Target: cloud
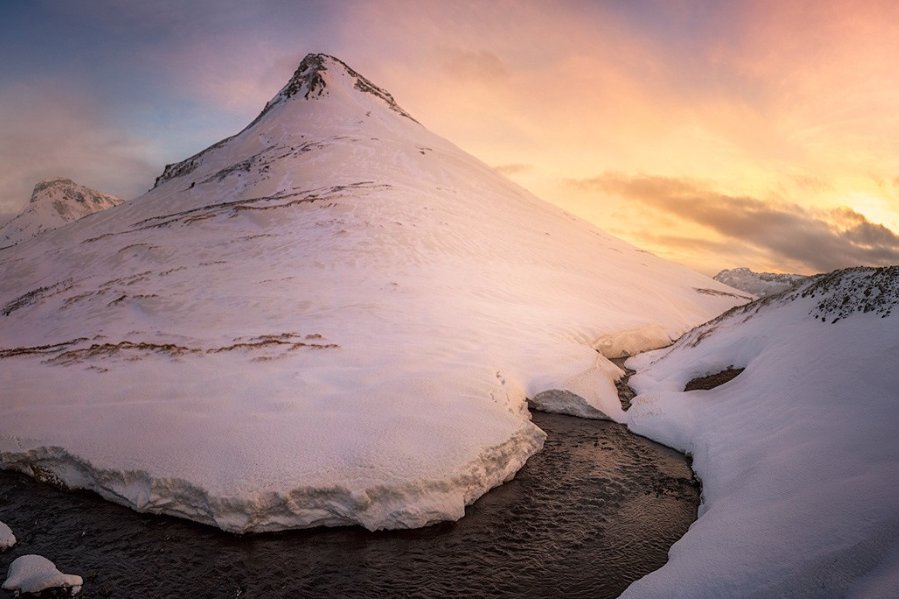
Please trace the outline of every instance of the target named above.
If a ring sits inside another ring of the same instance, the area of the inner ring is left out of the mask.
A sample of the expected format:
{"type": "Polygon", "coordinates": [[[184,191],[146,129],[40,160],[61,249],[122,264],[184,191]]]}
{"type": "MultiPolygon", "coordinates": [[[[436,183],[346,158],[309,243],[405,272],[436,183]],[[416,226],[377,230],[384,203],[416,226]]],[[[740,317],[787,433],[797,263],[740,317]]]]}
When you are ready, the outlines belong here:
{"type": "Polygon", "coordinates": [[[441,65],[448,75],[462,80],[469,79],[490,83],[508,76],[507,68],[501,59],[495,54],[486,50],[472,50],[461,48],[442,47],[437,51],[441,59],[441,65]]]}
{"type": "Polygon", "coordinates": [[[533,169],[533,165],[521,163],[513,163],[509,164],[499,165],[493,167],[494,170],[506,176],[517,174],[529,171],[533,169]]]}
{"type": "Polygon", "coordinates": [[[135,138],[125,130],[110,124],[108,117],[93,100],[90,93],[79,90],[77,82],[56,80],[14,84],[0,91],[0,214],[13,214],[19,212],[29,199],[35,183],[43,178],[62,176],[104,192],[131,198],[150,187],[160,167],[151,158],[157,153],[146,143],[135,138]]]}
{"type": "Polygon", "coordinates": [[[641,175],[629,176],[618,173],[605,173],[597,177],[570,181],[570,185],[578,189],[600,191],[640,202],[646,206],[673,214],[686,221],[706,227],[734,243],[744,243],[778,257],[784,262],[799,263],[814,271],[821,272],[857,265],[881,265],[899,264],[899,236],[883,225],[870,222],[863,215],[848,208],[840,208],[829,212],[826,219],[820,211],[811,211],[794,204],[766,202],[756,198],[723,194],[700,182],[686,179],[641,175]]]}

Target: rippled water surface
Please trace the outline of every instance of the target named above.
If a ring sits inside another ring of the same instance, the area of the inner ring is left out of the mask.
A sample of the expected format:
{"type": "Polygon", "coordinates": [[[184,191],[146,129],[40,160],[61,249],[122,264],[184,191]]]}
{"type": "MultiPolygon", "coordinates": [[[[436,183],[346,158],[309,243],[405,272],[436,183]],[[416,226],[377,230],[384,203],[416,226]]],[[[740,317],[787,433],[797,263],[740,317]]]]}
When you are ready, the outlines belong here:
{"type": "Polygon", "coordinates": [[[666,563],[668,547],[684,533],[695,518],[700,495],[684,456],[628,432],[624,427],[612,423],[535,413],[534,422],[549,434],[544,451],[533,457],[514,479],[471,505],[462,520],[412,531],[371,533],[357,528],[323,529],[240,537],[173,518],[138,514],[85,493],[62,492],[14,473],[0,472],[0,519],[12,528],[20,543],[0,556],[0,576],[16,556],[35,552],[53,560],[62,571],[85,577],[84,597],[196,597],[481,596],[485,595],[615,597],[631,582],[666,563]]]}

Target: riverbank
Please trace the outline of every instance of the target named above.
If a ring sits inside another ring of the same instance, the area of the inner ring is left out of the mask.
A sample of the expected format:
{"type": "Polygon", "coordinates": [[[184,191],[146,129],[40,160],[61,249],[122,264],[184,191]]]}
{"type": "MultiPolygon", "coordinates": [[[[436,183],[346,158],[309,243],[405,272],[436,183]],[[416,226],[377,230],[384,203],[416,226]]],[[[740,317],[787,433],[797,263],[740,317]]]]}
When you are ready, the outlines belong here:
{"type": "Polygon", "coordinates": [[[321,529],[272,534],[237,536],[178,519],[136,513],[86,493],[60,491],[18,474],[0,471],[0,518],[12,527],[21,541],[14,549],[0,555],[0,572],[19,554],[38,553],[85,579],[84,597],[144,596],[249,597],[407,595],[411,596],[561,594],[573,597],[616,597],[633,581],[665,564],[669,547],[682,536],[696,516],[700,493],[683,455],[631,433],[619,424],[534,412],[534,422],[549,434],[545,446],[510,482],[494,490],[469,507],[463,520],[415,530],[370,533],[360,528],[321,529]]]}

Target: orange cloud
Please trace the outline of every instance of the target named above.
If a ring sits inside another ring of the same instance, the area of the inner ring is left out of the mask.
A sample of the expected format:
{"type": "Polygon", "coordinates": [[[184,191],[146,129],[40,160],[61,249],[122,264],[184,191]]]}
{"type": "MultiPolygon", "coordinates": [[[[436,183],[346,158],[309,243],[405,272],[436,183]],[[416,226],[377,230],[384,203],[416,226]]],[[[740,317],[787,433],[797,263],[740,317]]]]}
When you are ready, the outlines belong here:
{"type": "Polygon", "coordinates": [[[77,10],[45,5],[116,32],[123,24],[148,41],[134,54],[135,72],[163,73],[177,102],[218,110],[219,130],[195,117],[193,123],[181,123],[171,109],[172,130],[204,129],[225,136],[249,121],[282,85],[306,51],[332,52],[385,88],[421,122],[546,199],[638,244],[705,270],[742,265],[771,270],[813,267],[795,261],[800,252],[779,253],[773,243],[728,256],[685,241],[691,239],[721,242],[725,233],[646,201],[629,202],[613,192],[566,182],[588,180],[597,172],[620,172],[634,182],[647,172],[670,181],[703,181],[705,189],[729,198],[754,198],[773,211],[795,204],[805,217],[792,223],[805,228],[815,219],[840,233],[850,230],[832,210],[848,206],[876,229],[858,230],[852,243],[887,238],[874,222],[894,231],[899,227],[899,175],[896,164],[899,134],[899,48],[894,31],[899,3],[830,1],[703,3],[644,0],[632,2],[587,2],[386,0],[300,4],[276,0],[175,3],[170,1],[132,8],[109,0],[85,0],[77,10]],[[758,263],[712,265],[713,261],[746,259],[758,263]],[[651,225],[665,230],[665,234],[637,235],[651,225]]]}
{"type": "MultiPolygon", "coordinates": [[[[732,244],[753,246],[759,252],[782,257],[786,261],[804,266],[803,272],[823,272],[855,265],[883,266],[899,263],[899,236],[883,225],[872,223],[859,213],[844,207],[831,212],[832,219],[826,220],[797,205],[767,202],[751,197],[722,194],[695,181],[649,176],[630,177],[614,173],[606,173],[597,177],[572,183],[582,188],[590,188],[624,197],[673,214],[682,219],[708,228],[732,244]]],[[[718,242],[714,246],[719,248],[726,244],[718,242]]]]}

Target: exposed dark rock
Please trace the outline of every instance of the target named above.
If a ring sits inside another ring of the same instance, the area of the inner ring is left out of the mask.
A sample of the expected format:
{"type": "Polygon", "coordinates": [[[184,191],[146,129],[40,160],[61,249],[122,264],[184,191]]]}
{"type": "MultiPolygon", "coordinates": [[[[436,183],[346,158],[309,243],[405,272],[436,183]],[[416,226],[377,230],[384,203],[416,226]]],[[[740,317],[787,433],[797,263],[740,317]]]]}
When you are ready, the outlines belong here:
{"type": "Polygon", "coordinates": [[[630,408],[631,402],[637,393],[629,386],[629,379],[636,372],[624,365],[628,357],[622,357],[620,358],[614,358],[610,360],[625,372],[624,376],[617,380],[615,383],[619,398],[622,405],[622,409],[626,411],[630,408]]]}
{"type": "Polygon", "coordinates": [[[702,377],[694,378],[686,384],[684,391],[703,390],[709,390],[722,385],[735,378],[744,371],[744,368],[736,368],[730,367],[724,370],[702,377]]]}

